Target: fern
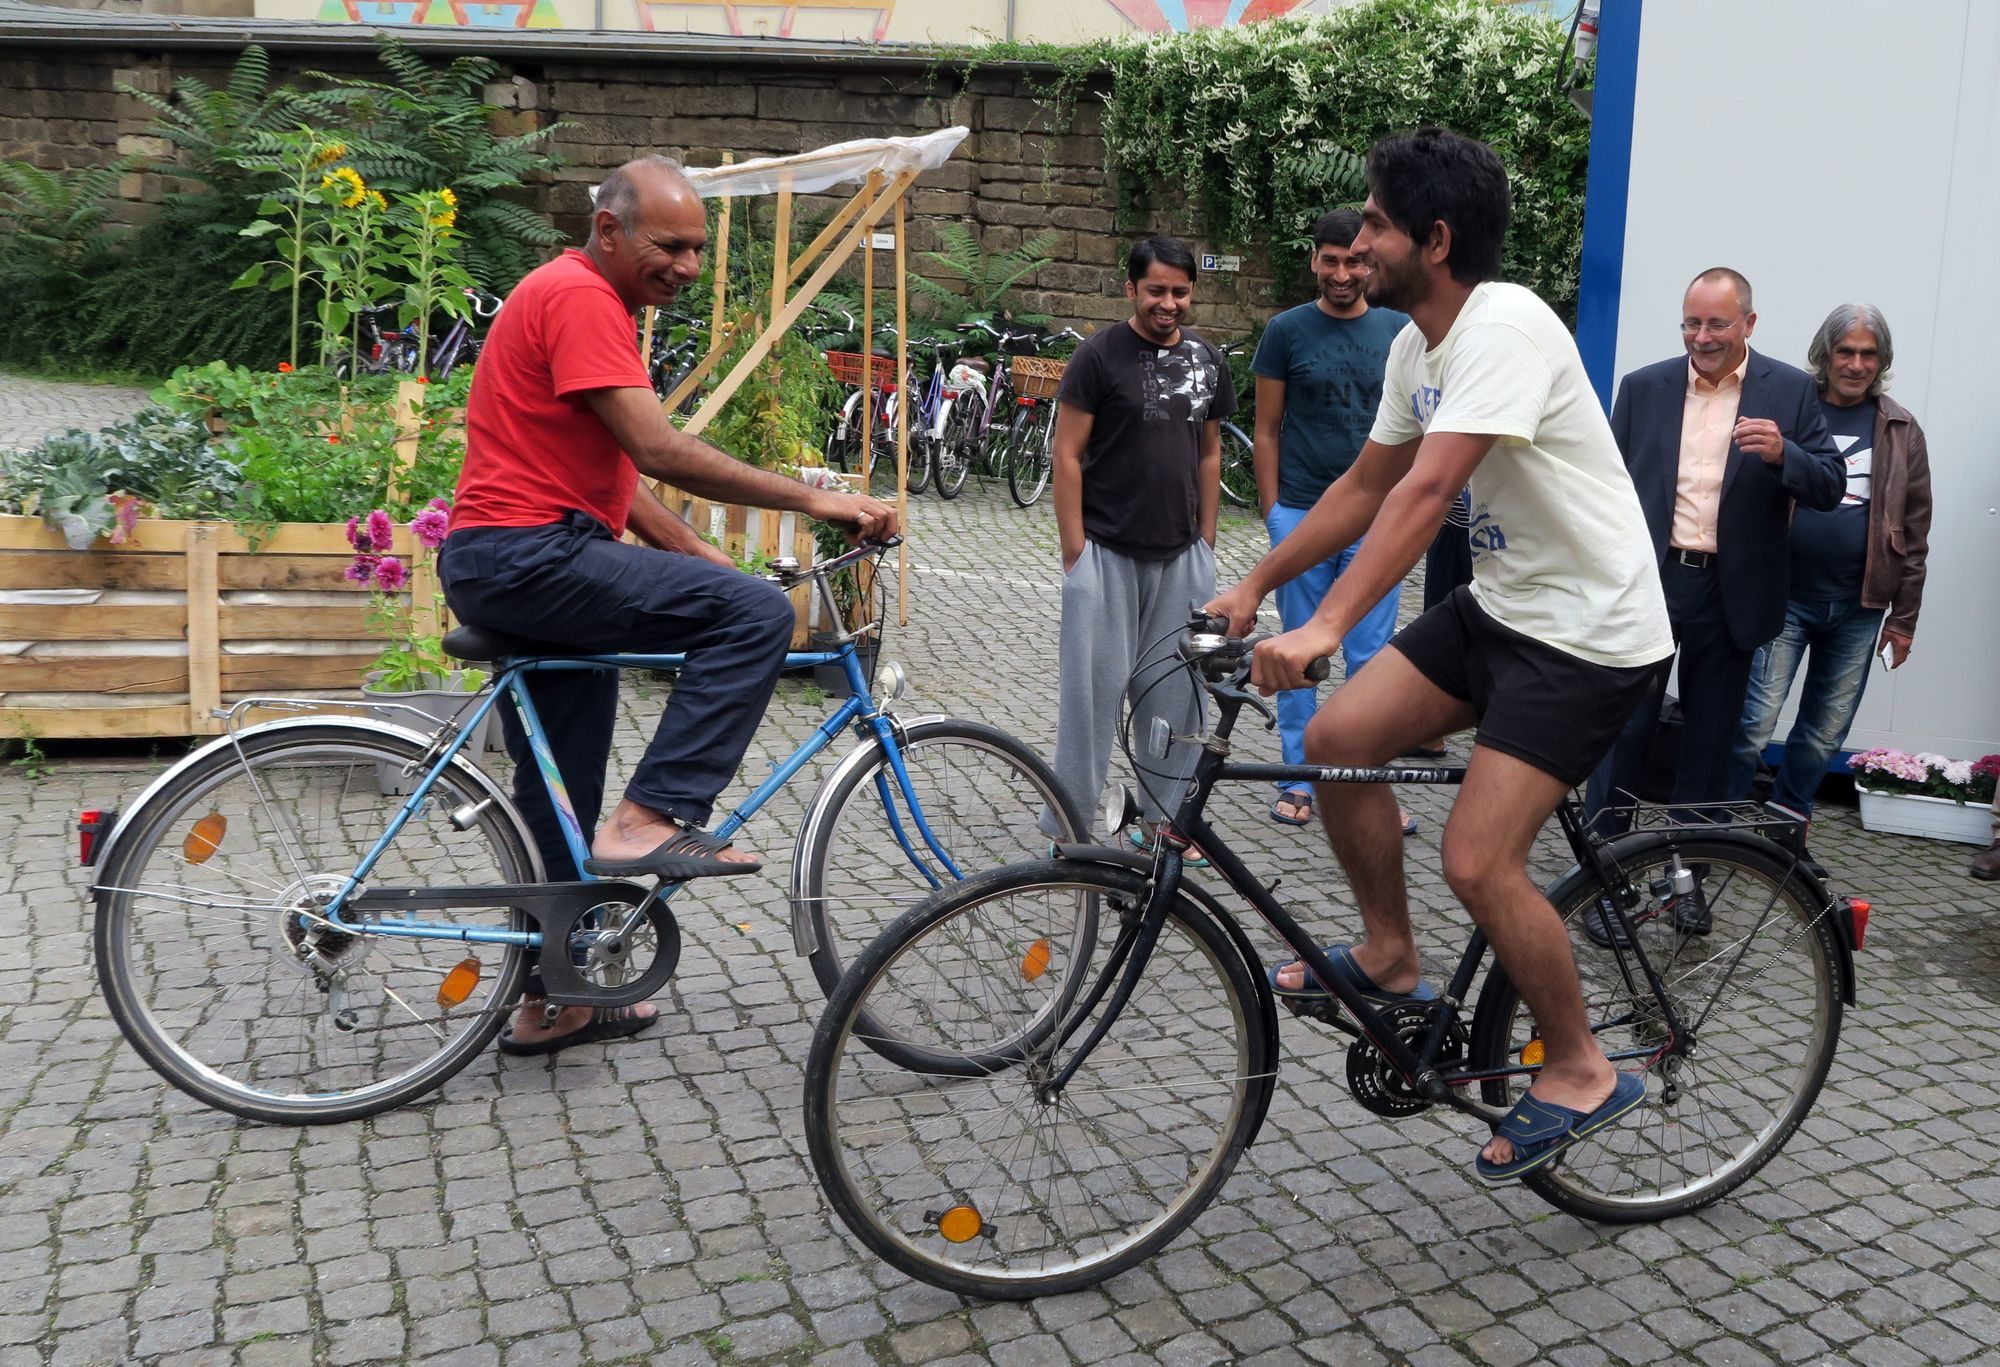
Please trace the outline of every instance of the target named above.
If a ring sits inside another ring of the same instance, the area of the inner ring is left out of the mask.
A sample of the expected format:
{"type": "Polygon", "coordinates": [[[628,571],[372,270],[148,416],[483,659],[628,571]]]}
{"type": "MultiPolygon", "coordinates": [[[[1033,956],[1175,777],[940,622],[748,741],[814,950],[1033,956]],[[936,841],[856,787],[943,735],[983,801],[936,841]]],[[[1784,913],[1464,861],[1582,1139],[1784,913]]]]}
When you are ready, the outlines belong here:
{"type": "Polygon", "coordinates": [[[1015,316],[1005,303],[1015,283],[1050,262],[1047,255],[1058,239],[1055,233],[1044,233],[1023,241],[1005,253],[989,254],[982,248],[974,232],[963,224],[945,223],[936,228],[944,250],[924,252],[925,259],[963,283],[962,292],[912,272],[907,283],[924,299],[946,309],[965,309],[971,317],[1015,316]]]}

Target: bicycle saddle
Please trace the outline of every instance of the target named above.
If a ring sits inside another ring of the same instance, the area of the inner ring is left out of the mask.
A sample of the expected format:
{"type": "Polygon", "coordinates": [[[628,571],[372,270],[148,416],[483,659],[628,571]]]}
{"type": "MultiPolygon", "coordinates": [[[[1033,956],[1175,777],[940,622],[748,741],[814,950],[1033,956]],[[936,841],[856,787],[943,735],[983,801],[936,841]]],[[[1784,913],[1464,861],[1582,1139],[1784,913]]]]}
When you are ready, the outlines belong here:
{"type": "Polygon", "coordinates": [[[500,659],[532,656],[590,654],[595,652],[530,640],[481,626],[462,625],[445,634],[442,640],[442,648],[447,655],[455,659],[477,663],[488,663],[500,659]]]}

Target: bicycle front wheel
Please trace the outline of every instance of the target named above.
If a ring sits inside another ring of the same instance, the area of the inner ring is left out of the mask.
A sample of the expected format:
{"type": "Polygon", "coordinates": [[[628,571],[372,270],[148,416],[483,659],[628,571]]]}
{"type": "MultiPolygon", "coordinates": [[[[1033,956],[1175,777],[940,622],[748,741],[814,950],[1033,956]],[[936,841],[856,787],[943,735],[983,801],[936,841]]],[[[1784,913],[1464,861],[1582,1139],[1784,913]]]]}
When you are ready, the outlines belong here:
{"type": "Polygon", "coordinates": [[[795,858],[793,885],[794,915],[803,920],[814,975],[828,996],[837,988],[849,964],[897,917],[939,888],[1001,865],[1043,857],[1051,841],[1074,842],[1088,839],[1088,825],[1043,759],[1018,739],[992,726],[951,718],[931,718],[898,729],[897,755],[910,782],[906,793],[889,755],[875,745],[862,763],[836,772],[810,805],[795,858]]]}
{"type": "Polygon", "coordinates": [[[1051,462],[1052,405],[1038,405],[1016,413],[1008,458],[1008,481],[1010,494],[1017,505],[1025,508],[1033,505],[1040,497],[1048,482],[1051,462]]]}
{"type": "Polygon", "coordinates": [[[1100,975],[1122,971],[1127,943],[1074,960],[1050,932],[1101,901],[1108,920],[1137,914],[1149,896],[1145,878],[1125,869],[1041,860],[979,875],[912,910],[866,950],[832,999],[815,1033],[806,1070],[805,1127],[813,1168],[834,1210],[863,1243],[902,1273],[962,1295],[1013,1299],[1065,1293],[1098,1283],[1146,1259],[1176,1237],[1220,1190],[1257,1128],[1275,1067],[1250,971],[1223,929],[1184,896],[1171,904],[1142,980],[1105,1035],[1058,1093],[1046,1087],[1088,1037],[1110,994],[1092,990],[1100,975]],[[985,1061],[978,1072],[948,1074],[883,1067],[867,1022],[887,1019],[931,1050],[985,1061]],[[1054,1016],[1061,1027],[1035,1032],[1031,1022],[1054,1016]]]}
{"type": "Polygon", "coordinates": [[[1247,436],[1232,423],[1225,422],[1220,425],[1221,437],[1221,460],[1220,487],[1222,495],[1233,505],[1240,508],[1248,508],[1257,506],[1257,492],[1252,444],[1247,436]]]}
{"type": "MultiPolygon", "coordinates": [[[[133,813],[98,880],[95,937],[98,975],[111,1012],[135,1049],[169,1082],[205,1103],[253,1120],[287,1123],[342,1122],[390,1109],[443,1084],[488,1045],[520,992],[528,952],[518,946],[396,936],[334,926],[320,914],[407,799],[382,790],[414,786],[404,770],[423,761],[422,743],[357,726],[329,723],[252,732],[197,759],[133,813]]],[[[375,866],[369,885],[440,887],[534,881],[534,861],[512,815],[467,763],[446,770],[375,866]]],[[[426,910],[421,919],[467,929],[529,929],[517,908],[426,910]]]]}
{"type": "MultiPolygon", "coordinates": [[[[1551,896],[1568,929],[1592,1029],[1616,1067],[1646,1076],[1648,1095],[1638,1111],[1564,1154],[1553,1167],[1524,1179],[1540,1196],[1569,1213],[1610,1224],[1661,1220],[1706,1207],[1743,1183],[1773,1157],[1799,1127],[1822,1087],[1836,1049],[1843,1009],[1831,912],[1788,867],[1780,852],[1744,842],[1650,833],[1621,841],[1610,853],[1641,903],[1628,914],[1685,1032],[1684,1048],[1670,1038],[1663,1011],[1614,922],[1608,932],[1599,905],[1605,894],[1592,875],[1576,871],[1551,896]],[[1663,898],[1652,889],[1669,885],[1677,861],[1697,879],[1693,893],[1663,898]]],[[[1538,1058],[1539,1030],[1504,970],[1495,967],[1481,992],[1469,1050],[1473,1069],[1517,1068],[1538,1058]]],[[[1482,1085],[1488,1103],[1511,1107],[1531,1079],[1519,1074],[1482,1085]]]]}

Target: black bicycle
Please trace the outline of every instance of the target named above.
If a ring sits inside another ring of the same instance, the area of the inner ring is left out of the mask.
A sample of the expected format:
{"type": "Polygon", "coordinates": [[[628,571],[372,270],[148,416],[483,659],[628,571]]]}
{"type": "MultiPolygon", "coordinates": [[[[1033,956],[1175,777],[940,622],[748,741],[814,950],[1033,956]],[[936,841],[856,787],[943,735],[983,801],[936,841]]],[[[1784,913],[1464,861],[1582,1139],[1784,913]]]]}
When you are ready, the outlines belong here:
{"type": "MultiPolygon", "coordinates": [[[[1246,687],[1252,640],[1226,638],[1221,621],[1196,617],[1179,641],[1179,659],[1215,704],[1215,725],[1200,736],[1191,777],[1157,853],[1064,844],[1054,858],[983,872],[912,907],[863,951],[831,997],[811,1045],[804,1124],[814,1169],[836,1213],[865,1244],[904,1274],[962,1294],[1015,1299],[1074,1291],[1134,1266],[1166,1245],[1207,1206],[1258,1132],[1276,1087],[1277,1005],[1248,936],[1211,893],[1185,879],[1181,845],[1191,841],[1337,999],[1285,999],[1352,1037],[1345,1070],[1354,1098],[1371,1113],[1398,1118],[1444,1104],[1495,1126],[1540,1070],[1543,1040],[1513,983],[1475,930],[1437,1001],[1373,1006],[1338,976],[1293,913],[1253,876],[1203,814],[1215,785],[1230,780],[1458,784],[1465,770],[1449,766],[1320,767],[1230,761],[1230,735],[1242,707],[1271,713],[1246,687]],[[882,1021],[934,1061],[920,1073],[885,1064],[867,1032],[882,1021]]],[[[1616,1068],[1644,1076],[1642,1107],[1523,1180],[1563,1211],[1609,1223],[1657,1220],[1705,1207],[1740,1185],[1774,1156],[1807,1116],[1833,1059],[1868,904],[1834,895],[1780,841],[1797,833],[1749,805],[1703,810],[1700,825],[1669,825],[1666,812],[1638,812],[1639,829],[1607,842],[1588,834],[1574,797],[1557,811],[1576,864],[1547,891],[1569,932],[1594,1032],[1616,1068]]]]}

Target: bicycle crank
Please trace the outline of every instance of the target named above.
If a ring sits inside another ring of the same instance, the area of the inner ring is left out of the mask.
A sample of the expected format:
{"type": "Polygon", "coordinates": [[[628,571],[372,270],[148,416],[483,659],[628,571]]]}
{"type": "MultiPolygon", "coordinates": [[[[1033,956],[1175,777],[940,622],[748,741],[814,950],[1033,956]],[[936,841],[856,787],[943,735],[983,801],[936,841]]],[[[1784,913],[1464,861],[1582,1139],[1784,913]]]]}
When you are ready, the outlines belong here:
{"type": "MultiPolygon", "coordinates": [[[[1366,1110],[1387,1117],[1405,1117],[1428,1109],[1433,1102],[1412,1089],[1386,1057],[1368,1039],[1360,1038],[1347,1051],[1347,1077],[1352,1095],[1366,1110]]],[[[1423,1003],[1410,1002],[1383,1007],[1380,1014],[1406,1046],[1420,1053],[1434,1023],[1436,1012],[1447,1009],[1443,1002],[1423,1003]]],[[[1466,1028],[1454,1015],[1435,1057],[1426,1061],[1434,1068],[1442,1070],[1465,1060],[1470,1044],[1466,1028]]]]}
{"type": "MultiPolygon", "coordinates": [[[[538,969],[547,988],[546,1001],[555,1006],[617,1007],[635,1005],[659,993],[676,970],[681,948],[676,920],[664,902],[647,889],[623,880],[427,888],[373,888],[348,899],[342,914],[356,921],[372,916],[404,916],[423,909],[514,907],[537,922],[543,940],[538,969]]],[[[453,938],[441,928],[438,939],[453,938]]]]}

